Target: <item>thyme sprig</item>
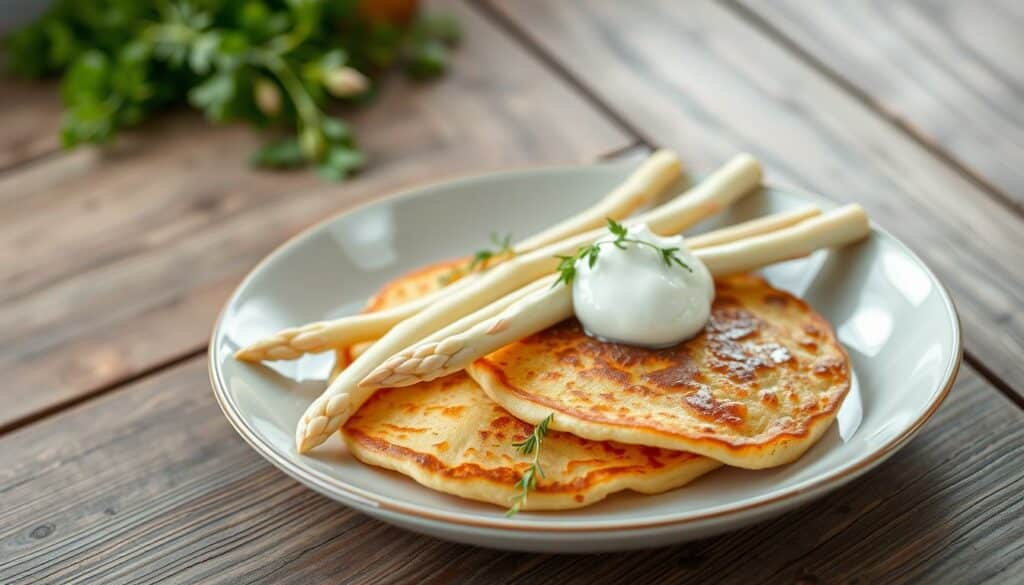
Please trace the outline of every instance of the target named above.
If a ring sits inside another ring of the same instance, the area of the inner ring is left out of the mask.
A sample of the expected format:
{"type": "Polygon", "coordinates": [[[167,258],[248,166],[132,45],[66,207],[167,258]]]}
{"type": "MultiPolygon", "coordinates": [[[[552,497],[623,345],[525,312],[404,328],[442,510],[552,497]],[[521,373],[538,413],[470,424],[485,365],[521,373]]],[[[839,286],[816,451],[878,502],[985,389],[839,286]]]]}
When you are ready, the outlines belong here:
{"type": "Polygon", "coordinates": [[[679,247],[667,247],[663,248],[646,241],[628,237],[628,231],[626,227],[610,218],[606,218],[608,230],[615,236],[614,240],[599,242],[579,248],[575,255],[570,256],[556,255],[560,262],[556,270],[559,275],[553,286],[558,286],[561,282],[569,286],[576,276],[576,266],[579,261],[585,261],[589,267],[593,268],[598,260],[602,245],[611,245],[624,250],[630,244],[649,247],[657,252],[666,266],[670,267],[674,264],[691,272],[692,268],[678,257],[679,247]]]}
{"type": "Polygon", "coordinates": [[[500,236],[496,233],[492,232],[490,236],[490,240],[494,247],[477,250],[466,264],[455,268],[438,278],[442,285],[450,284],[468,274],[486,269],[491,261],[500,257],[511,257],[515,255],[512,245],[512,234],[507,234],[500,236]]]}
{"type": "Polygon", "coordinates": [[[548,431],[549,425],[553,419],[553,412],[536,425],[532,433],[525,440],[512,444],[520,454],[527,455],[533,455],[530,467],[525,471],[514,487],[523,490],[513,500],[505,515],[510,517],[518,513],[521,507],[526,504],[529,492],[536,488],[538,477],[544,478],[544,473],[539,461],[539,456],[541,444],[548,431]]]}

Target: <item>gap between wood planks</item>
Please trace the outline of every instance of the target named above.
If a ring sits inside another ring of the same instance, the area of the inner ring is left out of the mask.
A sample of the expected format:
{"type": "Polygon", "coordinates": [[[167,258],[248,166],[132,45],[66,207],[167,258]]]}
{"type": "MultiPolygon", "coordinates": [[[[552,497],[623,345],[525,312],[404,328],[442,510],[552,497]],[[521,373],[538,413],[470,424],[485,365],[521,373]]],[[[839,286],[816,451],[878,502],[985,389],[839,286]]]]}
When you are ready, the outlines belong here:
{"type": "MultiPolygon", "coordinates": [[[[483,0],[467,0],[466,5],[477,11],[520,44],[526,53],[532,56],[564,81],[585,100],[591,103],[597,111],[604,115],[616,126],[627,134],[635,137],[637,145],[653,151],[656,147],[655,142],[639,128],[630,122],[611,105],[604,100],[579,78],[541,47],[524,31],[483,0]]],[[[599,157],[603,160],[607,157],[599,157]]]]}
{"type": "Polygon", "coordinates": [[[991,385],[1012,402],[1024,411],[1024,397],[1013,390],[1010,385],[997,375],[986,365],[970,351],[965,349],[963,353],[963,361],[969,365],[991,385]]]}
{"type": "Polygon", "coordinates": [[[759,31],[766,37],[788,51],[796,58],[816,71],[835,85],[913,140],[918,145],[972,183],[1011,212],[1024,217],[1024,204],[1007,195],[1004,191],[944,149],[939,144],[909,121],[886,107],[883,103],[814,56],[776,27],[758,14],[736,0],[717,0],[721,5],[759,31]]]}
{"type": "MultiPolygon", "coordinates": [[[[994,200],[1004,206],[1012,213],[1024,217],[1024,210],[1010,197],[965,166],[903,120],[889,112],[868,94],[862,91],[809,54],[768,23],[733,0],[717,0],[725,7],[760,31],[769,39],[782,47],[875,113],[943,163],[975,185],[994,200]]],[[[630,122],[538,43],[523,29],[484,0],[473,0],[468,3],[522,44],[527,51],[565,80],[585,99],[589,100],[600,112],[604,113],[619,127],[636,138],[638,145],[654,151],[658,146],[652,139],[630,122]]],[[[964,360],[995,388],[1017,406],[1024,411],[1024,398],[973,353],[965,348],[964,360]]]]}
{"type": "Polygon", "coordinates": [[[42,409],[0,425],[0,436],[30,425],[83,403],[88,402],[120,388],[179,365],[204,354],[208,348],[208,344],[203,347],[188,351],[138,371],[121,379],[115,380],[84,393],[75,396],[69,399],[52,404],[42,409]]]}
{"type": "Polygon", "coordinates": [[[42,163],[48,160],[64,155],[66,151],[59,147],[52,150],[41,152],[5,166],[0,167],[0,178],[4,178],[42,163]]]}

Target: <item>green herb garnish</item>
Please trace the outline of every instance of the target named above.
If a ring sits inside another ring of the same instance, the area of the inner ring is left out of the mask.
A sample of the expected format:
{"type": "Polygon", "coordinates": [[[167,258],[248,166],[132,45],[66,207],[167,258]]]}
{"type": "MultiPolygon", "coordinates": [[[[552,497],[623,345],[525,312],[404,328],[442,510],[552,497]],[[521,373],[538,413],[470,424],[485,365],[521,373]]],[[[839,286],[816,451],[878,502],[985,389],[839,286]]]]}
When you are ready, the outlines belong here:
{"type": "Polygon", "coordinates": [[[556,256],[560,261],[556,271],[560,274],[553,286],[563,283],[567,285],[571,284],[576,274],[576,264],[580,261],[586,261],[588,266],[592,268],[597,263],[602,245],[613,245],[620,249],[625,249],[629,243],[648,247],[658,252],[665,265],[670,267],[674,264],[691,272],[692,268],[682,261],[677,254],[680,248],[674,247],[663,248],[649,242],[628,237],[628,232],[626,227],[610,218],[606,218],[608,230],[615,236],[614,240],[596,243],[579,248],[575,255],[569,256],[556,256]]]}
{"type": "Polygon", "coordinates": [[[439,278],[440,282],[445,285],[449,284],[473,272],[486,269],[491,260],[500,257],[511,257],[515,255],[512,245],[512,237],[510,233],[502,237],[492,231],[490,239],[495,249],[488,248],[477,250],[465,265],[454,268],[439,278]]]}
{"type": "Polygon", "coordinates": [[[217,124],[243,120],[258,128],[275,127],[284,135],[261,148],[250,159],[255,166],[283,169],[311,165],[326,179],[341,180],[363,165],[365,158],[344,121],[325,112],[332,101],[361,105],[377,93],[372,78],[390,68],[402,67],[410,77],[421,79],[439,75],[446,69],[448,50],[460,40],[459,26],[452,18],[421,14],[408,17],[367,10],[370,3],[338,0],[55,0],[38,20],[2,38],[9,70],[28,79],[62,75],[61,94],[65,109],[61,134],[64,146],[110,142],[121,128],[134,126],[155,113],[186,102],[217,124]]]}
{"type": "Polygon", "coordinates": [[[538,477],[545,477],[539,462],[539,455],[541,444],[548,431],[548,427],[553,419],[553,412],[540,422],[529,436],[522,441],[513,444],[522,455],[533,455],[530,467],[525,471],[515,486],[523,491],[513,499],[512,504],[505,514],[509,518],[518,513],[520,509],[527,501],[529,491],[535,490],[538,477]]]}

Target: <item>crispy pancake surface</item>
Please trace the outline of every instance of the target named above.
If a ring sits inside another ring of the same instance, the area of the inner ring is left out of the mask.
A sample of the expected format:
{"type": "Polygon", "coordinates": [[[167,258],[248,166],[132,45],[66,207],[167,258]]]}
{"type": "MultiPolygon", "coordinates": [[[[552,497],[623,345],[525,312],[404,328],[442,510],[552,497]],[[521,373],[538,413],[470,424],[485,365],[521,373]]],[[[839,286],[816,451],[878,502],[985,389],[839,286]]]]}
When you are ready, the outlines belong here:
{"type": "Polygon", "coordinates": [[[797,297],[773,288],[759,277],[743,275],[717,281],[711,317],[702,334],[677,346],[654,350],[598,341],[587,336],[574,318],[506,347],[474,363],[468,371],[492,399],[522,420],[536,422],[555,411],[551,427],[593,440],[608,440],[694,452],[734,466],[755,469],[784,464],[797,458],[813,444],[830,425],[850,386],[849,360],[827,321],[797,297]]]}
{"type": "MultiPolygon", "coordinates": [[[[343,431],[347,446],[360,461],[398,471],[433,489],[506,507],[520,491],[515,485],[530,464],[530,457],[518,453],[512,444],[528,437],[534,426],[520,421],[489,399],[469,376],[462,372],[430,382],[409,387],[379,390],[346,424],[343,431]]],[[[588,505],[625,488],[652,494],[679,486],[720,465],[713,460],[678,451],[581,439],[564,432],[550,431],[541,444],[540,461],[545,477],[539,479],[537,489],[529,494],[525,510],[566,509],[588,505]]]]}
{"type": "MultiPolygon", "coordinates": [[[[520,491],[515,485],[530,464],[530,456],[519,454],[513,444],[527,438],[534,426],[518,420],[490,399],[466,373],[459,373],[433,381],[404,388],[378,390],[342,428],[342,437],[355,457],[366,463],[397,471],[437,491],[507,507],[520,491]]],[[[684,452],[603,441],[589,441],[564,432],[550,431],[541,444],[540,461],[544,473],[535,490],[530,492],[524,510],[547,510],[577,508],[597,502],[612,493],[627,489],[651,494],[678,487],[721,465],[716,461],[684,452]]],[[[449,271],[452,263],[442,263],[414,272],[387,285],[367,305],[375,311],[426,293],[439,285],[438,276],[449,271]]]]}

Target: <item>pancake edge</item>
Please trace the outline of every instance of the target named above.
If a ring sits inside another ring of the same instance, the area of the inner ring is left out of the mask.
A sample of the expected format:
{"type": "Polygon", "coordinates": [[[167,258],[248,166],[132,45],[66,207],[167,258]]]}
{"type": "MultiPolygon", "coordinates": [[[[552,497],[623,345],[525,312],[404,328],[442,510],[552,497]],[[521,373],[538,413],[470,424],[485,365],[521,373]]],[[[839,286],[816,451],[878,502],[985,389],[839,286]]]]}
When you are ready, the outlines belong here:
{"type": "MultiPolygon", "coordinates": [[[[420,462],[433,456],[402,447],[387,448],[376,443],[383,443],[361,433],[343,429],[338,432],[352,455],[364,463],[399,473],[430,489],[449,495],[506,507],[522,492],[511,483],[501,483],[487,478],[484,473],[466,478],[453,479],[426,470],[420,462]]],[[[520,508],[525,511],[548,511],[574,509],[592,505],[615,493],[627,490],[645,494],[657,494],[681,487],[722,465],[719,461],[695,455],[690,458],[641,475],[617,468],[599,470],[598,475],[606,475],[619,469],[621,474],[604,481],[596,481],[588,485],[584,493],[569,488],[556,490],[543,486],[529,492],[527,502],[520,508]]]]}

